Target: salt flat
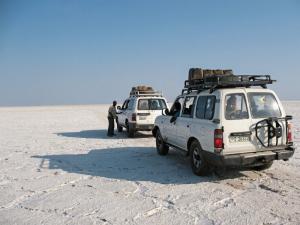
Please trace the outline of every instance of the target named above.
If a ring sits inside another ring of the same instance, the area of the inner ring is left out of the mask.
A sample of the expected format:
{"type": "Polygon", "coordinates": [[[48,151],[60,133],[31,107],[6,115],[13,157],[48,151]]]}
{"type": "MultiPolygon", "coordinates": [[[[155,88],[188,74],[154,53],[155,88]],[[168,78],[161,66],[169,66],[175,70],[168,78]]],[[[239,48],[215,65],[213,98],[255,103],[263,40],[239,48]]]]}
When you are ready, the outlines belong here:
{"type": "MultiPolygon", "coordinates": [[[[106,120],[107,105],[93,105],[89,106],[32,107],[0,108],[0,224],[150,224],[240,224],[300,224],[300,155],[298,150],[289,162],[278,161],[268,170],[262,172],[230,170],[220,174],[202,178],[193,175],[188,159],[183,157],[180,152],[172,151],[165,158],[156,154],[155,142],[150,133],[139,134],[136,139],[128,139],[124,133],[120,134],[113,138],[106,138],[107,118],[106,120]]],[[[294,141],[300,143],[300,102],[284,102],[286,111],[294,116],[294,141]]]]}

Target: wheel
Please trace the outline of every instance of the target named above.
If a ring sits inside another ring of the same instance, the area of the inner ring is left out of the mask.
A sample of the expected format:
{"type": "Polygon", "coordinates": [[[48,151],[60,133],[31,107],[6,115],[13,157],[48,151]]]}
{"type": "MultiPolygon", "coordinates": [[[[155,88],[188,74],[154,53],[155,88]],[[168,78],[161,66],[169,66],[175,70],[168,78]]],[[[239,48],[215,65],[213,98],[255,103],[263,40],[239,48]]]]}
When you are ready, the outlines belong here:
{"type": "Polygon", "coordinates": [[[163,140],[163,139],[159,130],[157,130],[156,139],[156,143],[157,153],[160,155],[167,155],[169,151],[169,147],[167,146],[163,140]]]}
{"type": "Polygon", "coordinates": [[[266,163],[265,163],[262,165],[254,167],[256,171],[257,170],[259,171],[268,169],[273,165],[273,161],[271,161],[266,163]]]}
{"type": "Polygon", "coordinates": [[[135,134],[135,130],[134,130],[133,126],[127,123],[127,133],[128,137],[133,138],[135,134]]]}
{"type": "Polygon", "coordinates": [[[117,127],[118,132],[122,132],[123,131],[123,127],[118,124],[117,127]]]}
{"type": "Polygon", "coordinates": [[[203,176],[208,175],[210,169],[208,163],[203,159],[201,146],[200,145],[198,141],[193,141],[190,148],[190,155],[191,165],[193,173],[199,176],[203,176]]]}

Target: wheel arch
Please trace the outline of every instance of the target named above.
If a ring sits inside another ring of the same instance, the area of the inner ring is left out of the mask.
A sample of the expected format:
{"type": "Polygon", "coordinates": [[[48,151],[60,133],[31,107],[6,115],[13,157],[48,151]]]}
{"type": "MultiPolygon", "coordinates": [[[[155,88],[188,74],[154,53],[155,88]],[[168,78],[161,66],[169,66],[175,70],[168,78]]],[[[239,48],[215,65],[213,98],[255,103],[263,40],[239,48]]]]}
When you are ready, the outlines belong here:
{"type": "Polygon", "coordinates": [[[201,144],[198,139],[194,137],[190,137],[188,140],[187,144],[187,148],[188,152],[187,150],[187,156],[191,155],[190,154],[190,150],[191,144],[194,142],[192,141],[197,141],[200,145],[200,146],[202,149],[201,144]]]}
{"type": "Polygon", "coordinates": [[[153,137],[156,137],[157,132],[159,129],[159,127],[158,126],[154,126],[153,130],[152,128],[152,133],[153,137]]]}

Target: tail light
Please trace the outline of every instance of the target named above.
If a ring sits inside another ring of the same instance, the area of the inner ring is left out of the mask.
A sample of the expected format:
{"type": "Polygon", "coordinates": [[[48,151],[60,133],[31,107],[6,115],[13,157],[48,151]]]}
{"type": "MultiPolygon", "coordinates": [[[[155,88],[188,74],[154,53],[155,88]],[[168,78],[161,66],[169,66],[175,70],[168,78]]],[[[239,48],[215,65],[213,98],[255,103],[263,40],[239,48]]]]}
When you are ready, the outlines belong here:
{"type": "Polygon", "coordinates": [[[132,116],[132,121],[136,121],[137,117],[136,113],[133,113],[132,116]]]}
{"type": "Polygon", "coordinates": [[[292,124],[289,123],[287,129],[287,142],[290,143],[292,142],[292,124]]]}
{"type": "Polygon", "coordinates": [[[214,142],[215,152],[220,153],[222,150],[224,146],[223,141],[223,129],[215,129],[214,134],[214,142]]]}

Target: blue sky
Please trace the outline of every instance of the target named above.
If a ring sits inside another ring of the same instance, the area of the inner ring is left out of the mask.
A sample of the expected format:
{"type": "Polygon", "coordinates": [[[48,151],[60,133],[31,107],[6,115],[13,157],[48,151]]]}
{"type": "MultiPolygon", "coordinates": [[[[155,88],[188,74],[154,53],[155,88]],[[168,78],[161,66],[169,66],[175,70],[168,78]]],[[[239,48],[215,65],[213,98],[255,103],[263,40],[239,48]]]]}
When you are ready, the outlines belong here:
{"type": "Polygon", "coordinates": [[[229,0],[219,1],[162,1],[130,0],[126,1],[82,0],[19,0],[0,0],[0,106],[23,105],[86,104],[108,103],[115,99],[122,101],[126,98],[131,87],[138,84],[148,84],[163,92],[171,102],[181,90],[190,67],[218,68],[231,68],[237,73],[271,74],[279,82],[269,87],[276,90],[282,100],[300,100],[300,1],[296,0],[278,1],[274,0],[248,1],[229,0]]]}

